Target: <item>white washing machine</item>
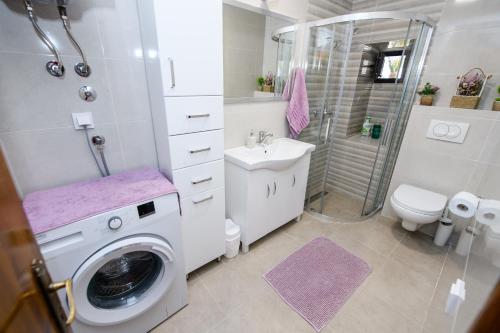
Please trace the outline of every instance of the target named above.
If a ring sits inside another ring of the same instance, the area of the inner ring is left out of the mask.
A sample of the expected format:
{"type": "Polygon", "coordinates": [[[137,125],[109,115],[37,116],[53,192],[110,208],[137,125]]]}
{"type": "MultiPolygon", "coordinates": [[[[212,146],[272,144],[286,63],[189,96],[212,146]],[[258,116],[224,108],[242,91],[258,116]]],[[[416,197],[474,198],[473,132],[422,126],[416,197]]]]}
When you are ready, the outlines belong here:
{"type": "MultiPolygon", "coordinates": [[[[54,281],[61,281],[71,277],[73,281],[73,289],[76,307],[76,318],[72,326],[74,333],[140,333],[149,331],[187,304],[187,290],[183,257],[180,214],[177,194],[173,193],[142,202],[113,210],[37,234],[37,239],[50,274],[54,281]]],[[[68,306],[65,291],[59,291],[59,295],[67,311],[68,306]]]]}

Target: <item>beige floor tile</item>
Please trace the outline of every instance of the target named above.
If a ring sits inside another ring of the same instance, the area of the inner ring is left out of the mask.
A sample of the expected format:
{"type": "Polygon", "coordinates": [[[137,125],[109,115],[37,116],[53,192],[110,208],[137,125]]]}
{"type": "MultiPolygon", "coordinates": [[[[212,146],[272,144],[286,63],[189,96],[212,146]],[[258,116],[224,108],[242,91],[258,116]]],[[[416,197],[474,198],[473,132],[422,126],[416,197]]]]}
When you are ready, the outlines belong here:
{"type": "Polygon", "coordinates": [[[259,274],[249,274],[246,270],[238,269],[242,266],[236,266],[231,263],[224,263],[223,268],[212,272],[208,272],[199,277],[207,289],[209,293],[216,302],[220,309],[227,315],[246,303],[250,299],[258,299],[272,294],[273,290],[259,274]]]}
{"type": "Polygon", "coordinates": [[[364,290],[368,291],[372,294],[382,299],[395,308],[403,315],[408,318],[411,318],[422,325],[426,317],[428,307],[432,298],[435,286],[429,283],[425,277],[417,271],[410,268],[394,260],[389,260],[381,269],[374,271],[368,279],[367,284],[364,290]]]}
{"type": "Polygon", "coordinates": [[[446,257],[445,261],[443,265],[442,271],[438,281],[432,301],[432,306],[435,308],[444,309],[447,299],[451,285],[458,278],[462,279],[465,267],[465,257],[462,257],[457,254],[451,248],[446,257]]]}
{"type": "MultiPolygon", "coordinates": [[[[315,333],[314,329],[310,325],[275,294],[270,294],[263,297],[246,299],[243,306],[238,308],[237,310],[229,315],[220,323],[209,332],[213,333],[237,332],[248,333],[276,333],[280,332],[315,333]]],[[[329,333],[326,329],[323,333],[329,333]]]]}
{"type": "Polygon", "coordinates": [[[357,223],[345,224],[343,229],[344,235],[353,239],[382,255],[389,256],[392,252],[405,236],[406,233],[403,229],[396,225],[391,225],[377,222],[376,217],[365,221],[357,223]]]}
{"type": "Polygon", "coordinates": [[[409,232],[399,245],[392,255],[392,258],[416,270],[426,277],[431,284],[435,284],[440,274],[448,251],[448,247],[439,247],[433,244],[433,238],[418,232],[409,232]]]}
{"type": "Polygon", "coordinates": [[[428,315],[424,324],[424,331],[430,333],[451,333],[454,317],[449,315],[445,313],[444,308],[445,310],[445,304],[434,304],[434,301],[428,311],[428,315]]]}
{"type": "Polygon", "coordinates": [[[299,222],[291,222],[285,227],[284,231],[292,237],[302,242],[308,242],[317,237],[323,236],[328,237],[333,233],[338,232],[342,228],[342,224],[323,222],[318,220],[305,213],[303,219],[299,222]]]}
{"type": "Polygon", "coordinates": [[[365,332],[376,333],[398,332],[415,333],[422,331],[419,323],[405,317],[393,306],[381,299],[368,289],[361,287],[362,289],[356,292],[340,311],[328,326],[331,332],[367,333],[365,332]]]}
{"type": "Polygon", "coordinates": [[[189,304],[184,308],[153,330],[152,333],[204,333],[222,321],[225,315],[220,309],[215,301],[210,295],[199,278],[192,282],[188,281],[189,304]]]}
{"type": "MultiPolygon", "coordinates": [[[[192,333],[247,332],[297,332],[313,333],[314,329],[281,299],[261,276],[298,249],[316,237],[323,236],[331,239],[339,245],[367,262],[373,270],[364,283],[346,303],[322,333],[345,332],[351,333],[364,332],[418,332],[435,333],[448,332],[453,320],[444,313],[444,308],[450,285],[458,277],[462,277],[465,263],[463,258],[450,251],[433,246],[431,239],[416,233],[409,233],[402,229],[400,223],[377,215],[366,220],[355,222],[340,217],[333,223],[326,223],[309,214],[305,214],[301,222],[293,221],[257,241],[250,246],[250,252],[230,260],[224,259],[222,263],[213,262],[190,274],[189,287],[190,305],[155,329],[153,333],[180,332],[192,333]]],[[[478,301],[487,294],[487,284],[499,274],[482,260],[474,260],[469,268],[474,270],[469,274],[470,292],[478,301]]],[[[329,205],[338,209],[351,209],[357,204],[344,198],[329,205]]],[[[475,308],[465,306],[462,312],[470,317],[475,308]]]]}

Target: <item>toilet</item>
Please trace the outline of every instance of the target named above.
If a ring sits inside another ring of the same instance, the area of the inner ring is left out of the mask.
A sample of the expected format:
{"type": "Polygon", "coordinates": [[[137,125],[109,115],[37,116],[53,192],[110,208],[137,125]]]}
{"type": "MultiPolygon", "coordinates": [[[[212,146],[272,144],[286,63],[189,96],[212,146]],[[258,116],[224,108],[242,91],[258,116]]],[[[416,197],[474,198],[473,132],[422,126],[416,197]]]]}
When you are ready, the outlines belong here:
{"type": "Polygon", "coordinates": [[[500,268],[500,225],[496,224],[487,227],[485,233],[485,247],[487,254],[491,261],[494,266],[500,268]]]}
{"type": "Polygon", "coordinates": [[[422,225],[432,223],[438,220],[442,215],[447,203],[447,196],[406,184],[401,184],[394,192],[390,199],[391,206],[399,217],[402,218],[402,227],[409,231],[415,231],[422,225]]]}

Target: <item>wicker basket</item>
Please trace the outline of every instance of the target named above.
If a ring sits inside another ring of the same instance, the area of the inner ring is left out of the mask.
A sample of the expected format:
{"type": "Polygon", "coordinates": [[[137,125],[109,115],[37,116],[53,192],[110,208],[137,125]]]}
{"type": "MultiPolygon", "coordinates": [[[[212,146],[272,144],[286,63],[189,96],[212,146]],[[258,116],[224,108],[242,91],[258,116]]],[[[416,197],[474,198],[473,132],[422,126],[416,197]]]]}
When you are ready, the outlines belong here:
{"type": "Polygon", "coordinates": [[[420,105],[431,106],[432,106],[433,102],[433,96],[431,95],[422,95],[420,99],[420,105]]]}
{"type": "Polygon", "coordinates": [[[494,101],[492,107],[492,111],[500,111],[500,101],[494,101]]]}
{"type": "Polygon", "coordinates": [[[454,108],[475,109],[478,107],[480,101],[480,97],[478,96],[460,96],[456,95],[454,96],[453,96],[450,103],[450,107],[454,108]]]}
{"type": "Polygon", "coordinates": [[[477,109],[483,92],[486,85],[487,80],[493,76],[491,75],[486,75],[482,69],[477,67],[471,69],[463,75],[456,78],[459,80],[456,91],[456,95],[451,98],[450,107],[456,108],[473,109],[477,109]],[[471,78],[475,78],[479,77],[481,86],[476,85],[468,84],[466,87],[467,80],[471,78]],[[479,91],[476,89],[479,88],[479,91]]]}

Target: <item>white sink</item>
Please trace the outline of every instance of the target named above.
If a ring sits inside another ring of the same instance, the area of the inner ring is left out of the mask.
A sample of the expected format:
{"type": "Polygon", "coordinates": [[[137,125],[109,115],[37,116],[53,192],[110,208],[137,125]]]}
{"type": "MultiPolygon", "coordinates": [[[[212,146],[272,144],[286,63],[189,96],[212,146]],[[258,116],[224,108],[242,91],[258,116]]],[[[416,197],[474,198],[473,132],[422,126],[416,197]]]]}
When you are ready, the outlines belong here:
{"type": "Polygon", "coordinates": [[[282,170],[288,168],[305,155],[315,150],[315,145],[287,138],[279,138],[273,140],[272,144],[266,145],[258,145],[253,148],[249,148],[242,146],[225,150],[225,160],[241,167],[247,170],[265,169],[278,170],[282,170]]]}

